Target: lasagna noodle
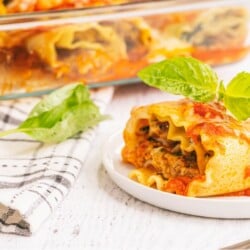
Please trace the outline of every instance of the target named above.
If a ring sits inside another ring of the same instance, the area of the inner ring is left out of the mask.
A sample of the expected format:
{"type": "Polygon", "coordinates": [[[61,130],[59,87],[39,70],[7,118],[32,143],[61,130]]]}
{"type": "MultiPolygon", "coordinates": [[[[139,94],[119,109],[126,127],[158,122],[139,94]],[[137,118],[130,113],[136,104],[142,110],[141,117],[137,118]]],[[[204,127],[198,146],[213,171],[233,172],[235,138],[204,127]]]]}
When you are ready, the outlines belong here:
{"type": "Polygon", "coordinates": [[[70,25],[39,33],[39,34],[31,36],[26,42],[26,46],[27,50],[31,53],[35,52],[41,58],[52,67],[58,66],[58,59],[57,50],[60,49],[74,50],[77,49],[94,50],[101,51],[107,54],[115,61],[122,58],[124,59],[127,57],[126,52],[126,46],[123,41],[114,31],[114,30],[108,27],[101,26],[98,24],[94,23],[92,24],[70,25]],[[102,43],[98,43],[97,40],[102,41],[102,43]]]}
{"type": "MultiPolygon", "coordinates": [[[[244,190],[250,188],[250,175],[248,175],[250,163],[250,146],[249,125],[239,122],[227,114],[224,108],[218,103],[202,104],[186,100],[180,101],[168,102],[139,107],[133,110],[124,130],[124,139],[125,145],[122,151],[122,156],[124,161],[131,164],[140,169],[149,169],[153,171],[152,176],[156,175],[162,177],[164,182],[163,190],[169,191],[169,185],[174,186],[178,189],[179,182],[182,190],[173,190],[173,192],[180,193],[185,195],[198,197],[205,196],[222,195],[244,190]]],[[[145,179],[142,183],[147,185],[145,179]]],[[[147,180],[151,177],[147,176],[147,180]]]]}
{"type": "Polygon", "coordinates": [[[131,171],[129,174],[129,178],[140,183],[141,184],[146,185],[146,186],[155,188],[159,190],[163,190],[166,182],[162,176],[155,173],[156,172],[149,169],[141,168],[140,169],[136,169],[131,171]]]}

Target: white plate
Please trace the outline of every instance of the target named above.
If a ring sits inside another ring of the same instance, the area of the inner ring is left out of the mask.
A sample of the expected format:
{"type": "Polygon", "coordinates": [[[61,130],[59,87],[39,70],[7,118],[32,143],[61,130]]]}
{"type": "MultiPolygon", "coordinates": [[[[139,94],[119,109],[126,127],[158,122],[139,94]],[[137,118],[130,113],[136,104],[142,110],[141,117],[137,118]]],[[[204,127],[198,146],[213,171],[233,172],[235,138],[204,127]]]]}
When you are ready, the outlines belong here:
{"type": "Polygon", "coordinates": [[[103,156],[103,163],[112,180],[122,189],[131,195],[143,201],[164,209],[187,214],[198,216],[217,218],[231,218],[235,219],[242,218],[250,218],[250,197],[231,197],[209,198],[195,198],[182,196],[160,191],[152,188],[147,187],[128,178],[128,173],[132,168],[129,164],[124,164],[121,160],[121,149],[123,145],[122,134],[123,133],[119,132],[109,138],[109,139],[104,147],[103,156]]]}

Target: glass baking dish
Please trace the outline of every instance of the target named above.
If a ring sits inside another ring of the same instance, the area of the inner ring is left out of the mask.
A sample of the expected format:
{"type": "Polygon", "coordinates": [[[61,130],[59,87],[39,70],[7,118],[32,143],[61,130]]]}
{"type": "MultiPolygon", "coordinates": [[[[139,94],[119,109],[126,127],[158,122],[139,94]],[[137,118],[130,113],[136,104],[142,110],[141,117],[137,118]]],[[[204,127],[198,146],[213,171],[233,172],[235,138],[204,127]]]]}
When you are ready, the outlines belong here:
{"type": "Polygon", "coordinates": [[[214,66],[237,62],[249,54],[249,18],[250,4],[248,0],[190,1],[178,0],[176,1],[162,1],[136,2],[119,5],[105,6],[90,8],[82,8],[9,14],[0,16],[0,98],[3,99],[44,93],[54,88],[80,80],[92,88],[113,85],[128,84],[138,82],[136,75],[140,69],[151,63],[175,56],[192,56],[214,66]]]}

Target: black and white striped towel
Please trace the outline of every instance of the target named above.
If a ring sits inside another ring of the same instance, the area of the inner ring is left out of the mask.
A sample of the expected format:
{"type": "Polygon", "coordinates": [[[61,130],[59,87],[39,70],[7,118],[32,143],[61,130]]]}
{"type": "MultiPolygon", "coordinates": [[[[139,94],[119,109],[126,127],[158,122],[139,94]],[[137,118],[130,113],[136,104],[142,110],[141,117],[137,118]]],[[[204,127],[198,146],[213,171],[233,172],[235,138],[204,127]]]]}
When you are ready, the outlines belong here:
{"type": "MultiPolygon", "coordinates": [[[[75,137],[55,145],[48,145],[35,141],[24,135],[20,134],[12,135],[4,138],[0,138],[0,231],[6,233],[13,233],[21,235],[30,235],[37,230],[42,223],[53,211],[63,199],[74,183],[83,164],[88,153],[89,148],[94,137],[96,128],[93,128],[75,137]]],[[[26,118],[29,111],[39,100],[38,98],[28,98],[11,101],[2,101],[0,104],[0,130],[4,130],[16,127],[22,121],[26,118]]],[[[111,99],[113,92],[113,87],[100,89],[92,93],[94,101],[98,104],[102,111],[111,99]]]]}

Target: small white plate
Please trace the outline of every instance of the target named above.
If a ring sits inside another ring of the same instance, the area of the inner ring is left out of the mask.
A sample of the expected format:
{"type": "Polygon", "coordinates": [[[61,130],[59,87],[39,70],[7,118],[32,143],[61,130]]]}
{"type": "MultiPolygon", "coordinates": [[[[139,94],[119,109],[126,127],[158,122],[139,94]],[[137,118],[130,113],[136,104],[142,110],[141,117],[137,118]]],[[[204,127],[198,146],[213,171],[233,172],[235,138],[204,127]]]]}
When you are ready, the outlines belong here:
{"type": "Polygon", "coordinates": [[[131,195],[143,201],[159,207],[173,211],[198,216],[217,218],[229,218],[233,219],[246,218],[250,218],[250,197],[230,197],[208,198],[195,198],[182,196],[160,191],[140,184],[128,178],[128,174],[133,167],[127,164],[124,164],[121,159],[121,150],[124,144],[123,145],[122,133],[118,132],[109,138],[109,139],[104,147],[103,156],[103,163],[112,180],[122,189],[131,195]]]}

